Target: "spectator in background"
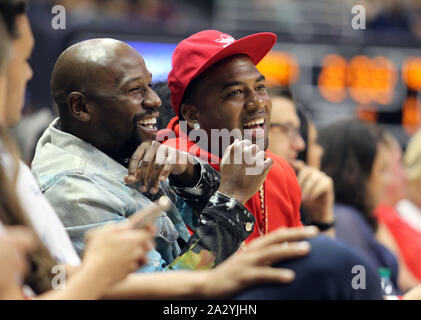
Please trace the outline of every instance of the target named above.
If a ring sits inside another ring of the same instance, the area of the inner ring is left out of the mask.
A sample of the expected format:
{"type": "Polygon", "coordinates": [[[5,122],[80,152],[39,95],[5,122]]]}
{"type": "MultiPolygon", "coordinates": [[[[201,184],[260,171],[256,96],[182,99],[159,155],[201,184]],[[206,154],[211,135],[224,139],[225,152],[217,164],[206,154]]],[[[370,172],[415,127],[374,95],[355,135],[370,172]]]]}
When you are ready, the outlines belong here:
{"type": "Polygon", "coordinates": [[[417,285],[421,280],[421,263],[420,259],[421,251],[421,231],[416,230],[403,219],[397,211],[395,207],[405,196],[406,185],[405,180],[405,175],[402,163],[402,150],[400,144],[392,134],[385,132],[385,141],[388,148],[389,156],[391,162],[390,173],[394,178],[389,180],[385,188],[385,192],[381,198],[380,203],[375,210],[375,215],[378,221],[378,229],[375,235],[379,241],[395,254],[398,259],[399,265],[399,286],[405,291],[417,285]]]}
{"type": "Polygon", "coordinates": [[[373,212],[374,208],[378,205],[385,187],[390,179],[390,159],[383,132],[377,127],[355,119],[348,119],[335,122],[320,130],[319,140],[324,150],[322,161],[322,170],[333,179],[335,190],[335,200],[336,236],[357,249],[367,257],[377,269],[388,268],[395,295],[400,293],[398,282],[399,269],[397,260],[394,254],[377,240],[375,236],[378,227],[378,223],[373,212]]]}
{"type": "Polygon", "coordinates": [[[297,108],[297,114],[299,118],[300,122],[300,134],[303,139],[305,143],[305,148],[298,153],[298,159],[306,163],[309,167],[314,167],[320,170],[321,166],[321,160],[324,152],[321,146],[318,141],[318,131],[316,127],[309,114],[305,110],[304,108],[297,108]]]}
{"type": "Polygon", "coordinates": [[[269,150],[285,159],[296,170],[298,182],[301,188],[302,198],[301,210],[302,220],[305,224],[315,224],[322,230],[333,236],[334,232],[333,220],[334,220],[333,206],[334,198],[333,186],[331,178],[324,173],[320,171],[320,161],[323,151],[317,141],[317,131],[314,125],[308,121],[303,112],[297,112],[295,104],[291,90],[287,87],[274,87],[267,89],[272,101],[272,112],[270,124],[269,139],[269,150]],[[300,128],[305,135],[301,136],[300,128]],[[301,159],[297,158],[301,155],[301,159]],[[312,165],[309,165],[309,160],[312,165]]]}

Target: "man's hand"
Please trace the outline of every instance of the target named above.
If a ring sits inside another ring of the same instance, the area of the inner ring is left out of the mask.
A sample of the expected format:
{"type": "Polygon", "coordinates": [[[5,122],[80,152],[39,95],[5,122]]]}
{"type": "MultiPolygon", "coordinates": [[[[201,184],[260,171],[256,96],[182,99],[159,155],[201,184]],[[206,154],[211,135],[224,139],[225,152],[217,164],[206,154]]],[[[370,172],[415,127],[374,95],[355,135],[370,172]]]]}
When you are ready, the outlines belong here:
{"type": "Polygon", "coordinates": [[[220,166],[221,180],[219,191],[231,197],[244,204],[257,192],[265,180],[270,168],[273,164],[273,160],[269,158],[265,159],[264,151],[260,150],[257,144],[253,144],[248,140],[240,140],[242,141],[237,140],[225,150],[220,166]]]}
{"type": "Polygon", "coordinates": [[[246,248],[239,251],[213,270],[208,271],[208,278],[204,290],[204,295],[208,297],[216,297],[229,296],[243,289],[252,285],[272,282],[281,284],[292,282],[295,276],[294,272],[288,269],[276,268],[272,267],[271,265],[280,261],[304,256],[310,252],[310,244],[303,240],[314,237],[318,234],[318,228],[311,226],[309,227],[285,228],[281,228],[266,235],[253,240],[249,244],[246,248]]]}
{"type": "Polygon", "coordinates": [[[148,191],[153,194],[158,193],[159,181],[165,181],[170,174],[182,177],[181,180],[185,180],[189,182],[197,180],[200,173],[197,172],[196,167],[190,159],[193,157],[184,152],[179,151],[173,148],[163,145],[156,141],[149,141],[141,144],[135,151],[130,159],[128,171],[128,175],[124,179],[126,184],[131,184],[140,181],[141,185],[140,190],[142,192],[148,191]]]}
{"type": "Polygon", "coordinates": [[[312,222],[319,223],[331,223],[334,219],[333,207],[334,201],[334,193],[333,180],[323,172],[313,167],[307,165],[303,162],[298,160],[291,164],[297,173],[297,179],[301,189],[302,199],[302,203],[311,216],[312,222]]]}

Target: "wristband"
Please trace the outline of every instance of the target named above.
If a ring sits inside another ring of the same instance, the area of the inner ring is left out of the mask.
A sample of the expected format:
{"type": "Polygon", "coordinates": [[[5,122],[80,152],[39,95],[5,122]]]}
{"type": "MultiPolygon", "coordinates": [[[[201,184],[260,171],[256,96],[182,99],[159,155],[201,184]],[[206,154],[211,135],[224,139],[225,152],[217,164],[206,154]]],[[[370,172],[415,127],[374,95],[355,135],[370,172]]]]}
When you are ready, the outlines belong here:
{"type": "Polygon", "coordinates": [[[322,223],[312,222],[311,225],[313,225],[319,228],[319,230],[323,232],[324,231],[326,231],[330,229],[335,226],[335,220],[334,220],[330,223],[322,223]]]}

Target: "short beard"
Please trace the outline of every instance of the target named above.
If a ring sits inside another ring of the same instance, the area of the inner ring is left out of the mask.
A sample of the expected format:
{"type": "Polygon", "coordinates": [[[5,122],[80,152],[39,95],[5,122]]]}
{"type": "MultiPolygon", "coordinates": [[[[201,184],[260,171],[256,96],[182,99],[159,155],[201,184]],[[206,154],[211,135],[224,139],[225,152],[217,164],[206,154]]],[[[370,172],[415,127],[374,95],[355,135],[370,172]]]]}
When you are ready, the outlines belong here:
{"type": "Polygon", "coordinates": [[[131,157],[141,143],[141,140],[136,130],[133,130],[133,132],[131,136],[125,142],[120,144],[116,150],[114,159],[115,159],[120,163],[127,167],[128,167],[129,162],[131,157]]]}

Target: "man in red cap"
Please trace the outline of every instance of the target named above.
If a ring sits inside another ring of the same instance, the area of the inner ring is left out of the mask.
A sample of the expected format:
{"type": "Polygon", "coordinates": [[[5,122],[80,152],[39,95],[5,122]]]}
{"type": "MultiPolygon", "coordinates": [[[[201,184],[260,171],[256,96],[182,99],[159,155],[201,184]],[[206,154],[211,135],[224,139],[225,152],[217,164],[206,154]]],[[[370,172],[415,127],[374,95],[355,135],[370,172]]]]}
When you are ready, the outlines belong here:
{"type": "MultiPolygon", "coordinates": [[[[215,169],[219,170],[219,161],[225,148],[218,145],[220,139],[211,132],[216,129],[226,129],[231,132],[236,132],[245,137],[249,136],[254,143],[262,142],[266,151],[268,145],[268,137],[271,112],[271,101],[265,87],[265,77],[254,67],[271,49],[277,40],[273,33],[258,33],[238,40],[217,30],[207,30],[195,34],[180,42],[173,55],[171,71],[168,78],[173,108],[178,116],[172,119],[168,126],[176,135],[175,139],[171,137],[164,143],[194,154],[209,161],[215,169]],[[206,134],[208,141],[197,141],[192,136],[200,136],[199,130],[206,134]]],[[[301,198],[300,190],[295,173],[285,160],[267,150],[266,155],[275,161],[265,181],[258,192],[247,202],[246,206],[256,218],[257,224],[247,241],[281,227],[292,227],[301,225],[299,210],[301,198]]]]}

